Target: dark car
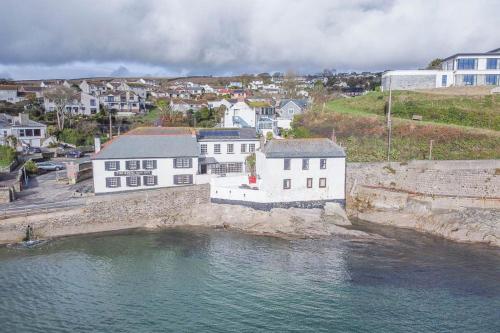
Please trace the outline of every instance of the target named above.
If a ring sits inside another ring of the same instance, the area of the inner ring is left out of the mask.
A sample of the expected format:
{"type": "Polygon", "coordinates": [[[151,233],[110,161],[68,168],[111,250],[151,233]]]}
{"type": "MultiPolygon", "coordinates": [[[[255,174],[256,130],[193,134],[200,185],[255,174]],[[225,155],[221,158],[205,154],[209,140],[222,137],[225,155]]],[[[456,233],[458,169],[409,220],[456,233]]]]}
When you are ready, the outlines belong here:
{"type": "Polygon", "coordinates": [[[78,150],[72,150],[74,151],[70,151],[65,154],[65,157],[70,158],[80,158],[84,156],[84,153],[78,150]]]}

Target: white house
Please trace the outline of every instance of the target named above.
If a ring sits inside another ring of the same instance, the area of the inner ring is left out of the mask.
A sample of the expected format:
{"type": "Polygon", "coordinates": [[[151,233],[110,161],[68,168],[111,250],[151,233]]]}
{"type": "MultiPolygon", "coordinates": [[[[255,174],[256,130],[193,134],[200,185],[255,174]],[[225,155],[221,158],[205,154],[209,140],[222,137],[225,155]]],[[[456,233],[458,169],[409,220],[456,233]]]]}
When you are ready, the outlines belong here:
{"type": "Polygon", "coordinates": [[[237,128],[233,129],[202,129],[198,130],[197,139],[200,146],[200,174],[214,174],[218,175],[235,174],[239,174],[247,172],[246,167],[246,158],[260,148],[260,141],[254,128],[237,128]]]}
{"type": "Polygon", "coordinates": [[[107,92],[108,90],[107,84],[105,82],[89,80],[84,80],[79,84],[79,88],[85,93],[98,96],[107,92]]]}
{"type": "Polygon", "coordinates": [[[233,128],[256,127],[256,115],[255,110],[246,103],[243,100],[232,105],[224,114],[223,127],[228,128],[233,128]]]}
{"type": "Polygon", "coordinates": [[[395,90],[411,90],[441,88],[453,86],[496,86],[500,85],[500,48],[484,53],[459,53],[445,58],[441,64],[441,69],[435,70],[398,70],[385,72],[382,76],[382,91],[388,91],[390,86],[395,90]]]}
{"type": "MultiPolygon", "coordinates": [[[[70,112],[76,115],[84,115],[88,116],[93,115],[99,113],[100,109],[99,102],[99,97],[83,92],[78,92],[80,93],[75,93],[73,98],[65,107],[66,111],[70,112]]],[[[55,105],[53,101],[46,97],[44,97],[44,108],[45,112],[53,112],[55,109],[55,105]]]]}
{"type": "Polygon", "coordinates": [[[237,177],[215,178],[211,180],[211,200],[217,203],[240,204],[266,210],[276,207],[299,207],[306,208],[323,207],[326,202],[337,202],[345,206],[345,198],[346,156],[344,150],[329,139],[291,139],[279,140],[275,139],[268,142],[256,152],[256,183],[251,182],[244,177],[237,177]]]}
{"type": "Polygon", "coordinates": [[[0,85],[0,101],[6,101],[12,103],[16,103],[19,101],[18,94],[18,87],[15,85],[0,85]]]}
{"type": "Polygon", "coordinates": [[[105,107],[111,110],[116,110],[117,112],[130,113],[140,113],[140,101],[139,96],[132,91],[110,91],[106,93],[99,96],[99,102],[105,107]]]}
{"type": "Polygon", "coordinates": [[[208,108],[212,109],[216,109],[224,105],[228,111],[232,105],[233,104],[226,99],[222,99],[220,100],[213,100],[207,101],[208,108]]]}
{"type": "Polygon", "coordinates": [[[167,187],[182,186],[194,184],[196,175],[198,171],[198,163],[199,149],[195,134],[188,129],[180,128],[139,128],[117,137],[107,144],[97,153],[92,157],[94,188],[96,194],[119,192],[167,187]]]}
{"type": "Polygon", "coordinates": [[[17,138],[18,142],[24,145],[28,145],[34,147],[40,147],[46,136],[46,132],[47,126],[29,119],[29,115],[22,113],[17,116],[13,116],[5,114],[0,114],[0,144],[7,144],[6,138],[11,135],[17,138]]]}

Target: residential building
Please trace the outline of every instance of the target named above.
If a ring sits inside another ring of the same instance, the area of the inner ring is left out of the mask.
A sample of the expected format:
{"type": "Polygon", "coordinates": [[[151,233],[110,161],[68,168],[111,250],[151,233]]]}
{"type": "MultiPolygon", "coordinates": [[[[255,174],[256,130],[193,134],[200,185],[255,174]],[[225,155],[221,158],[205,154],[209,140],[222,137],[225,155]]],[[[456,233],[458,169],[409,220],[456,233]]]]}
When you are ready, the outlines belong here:
{"type": "Polygon", "coordinates": [[[170,107],[173,112],[179,112],[184,114],[185,116],[190,110],[194,112],[195,112],[203,108],[204,107],[208,107],[206,103],[202,101],[187,99],[171,99],[170,103],[170,107]]]}
{"type": "Polygon", "coordinates": [[[233,104],[226,99],[221,99],[219,100],[213,100],[207,101],[208,108],[213,109],[217,109],[222,106],[225,106],[228,111],[232,105],[233,104]]]}
{"type": "Polygon", "coordinates": [[[6,114],[0,114],[0,143],[6,145],[6,137],[12,136],[16,137],[19,143],[24,146],[40,147],[46,136],[46,130],[47,126],[38,122],[29,119],[29,114],[21,113],[17,116],[13,116],[6,114]]]}
{"type": "Polygon", "coordinates": [[[100,194],[138,190],[190,185],[194,184],[198,168],[199,147],[197,142],[195,133],[189,129],[181,128],[154,128],[139,128],[117,137],[108,143],[97,153],[92,157],[94,188],[96,194],[100,194]]]}
{"type": "Polygon", "coordinates": [[[308,101],[305,99],[282,99],[279,103],[278,110],[279,118],[284,119],[293,120],[293,116],[304,113],[308,106],[308,101]]]}
{"type": "MultiPolygon", "coordinates": [[[[84,115],[88,116],[99,113],[100,109],[99,102],[99,97],[83,92],[79,92],[74,94],[73,98],[65,107],[65,109],[75,115],[84,115]]],[[[46,97],[43,97],[43,103],[45,112],[51,112],[55,111],[55,105],[53,101],[46,97]]]]}
{"type": "Polygon", "coordinates": [[[139,96],[132,91],[110,91],[105,94],[99,95],[99,102],[106,108],[110,110],[114,110],[118,112],[129,113],[133,113],[135,114],[140,112],[140,101],[139,96]]]}
{"type": "Polygon", "coordinates": [[[228,128],[233,128],[256,127],[256,115],[255,110],[251,107],[244,101],[241,101],[234,104],[225,112],[223,122],[223,127],[228,128]]]}
{"type": "Polygon", "coordinates": [[[439,70],[401,70],[385,72],[382,76],[382,90],[387,91],[391,86],[393,90],[411,90],[441,88],[453,86],[496,86],[500,85],[500,49],[496,49],[491,51],[483,53],[459,53],[451,56],[444,59],[439,70]]]}
{"type": "Polygon", "coordinates": [[[131,91],[135,93],[139,98],[140,100],[144,100],[148,97],[147,96],[149,90],[150,92],[151,88],[145,84],[137,82],[128,82],[120,86],[118,90],[125,91],[131,91]]]}
{"type": "Polygon", "coordinates": [[[16,103],[20,101],[19,97],[18,96],[18,87],[15,85],[0,85],[0,101],[6,101],[12,103],[16,103]]]}
{"type": "Polygon", "coordinates": [[[211,180],[211,201],[218,203],[232,203],[250,206],[254,208],[267,210],[277,207],[297,207],[306,208],[323,207],[326,202],[337,202],[345,206],[346,156],[344,150],[329,139],[273,139],[268,142],[256,152],[256,165],[255,176],[254,180],[241,177],[215,178],[211,180]]]}
{"type": "Polygon", "coordinates": [[[275,108],[269,100],[265,99],[249,99],[245,102],[254,110],[256,119],[256,128],[258,133],[265,136],[270,132],[274,135],[278,135],[278,129],[277,125],[275,108]]]}
{"type": "Polygon", "coordinates": [[[104,94],[108,91],[108,87],[106,83],[104,82],[92,80],[83,80],[79,85],[79,87],[84,93],[93,95],[98,96],[102,94],[104,94]]]}
{"type": "Polygon", "coordinates": [[[260,141],[254,128],[241,128],[237,129],[199,129],[197,135],[197,139],[200,146],[200,167],[199,174],[214,174],[218,175],[237,174],[248,172],[246,168],[246,158],[260,148],[260,141]]]}

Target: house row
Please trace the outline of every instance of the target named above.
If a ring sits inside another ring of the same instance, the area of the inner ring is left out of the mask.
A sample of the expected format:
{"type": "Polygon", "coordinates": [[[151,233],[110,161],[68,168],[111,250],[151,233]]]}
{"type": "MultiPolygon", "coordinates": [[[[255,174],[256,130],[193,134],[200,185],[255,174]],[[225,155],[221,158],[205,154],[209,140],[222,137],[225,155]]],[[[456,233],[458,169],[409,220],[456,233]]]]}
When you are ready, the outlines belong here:
{"type": "Polygon", "coordinates": [[[442,61],[440,69],[432,70],[401,70],[385,72],[382,76],[382,90],[386,91],[391,88],[395,90],[406,90],[423,89],[444,88],[452,86],[500,86],[500,48],[483,53],[460,53],[447,57],[442,61]]]}
{"type": "Polygon", "coordinates": [[[320,207],[330,200],[345,204],[345,154],[343,149],[328,139],[271,140],[264,144],[259,141],[255,132],[250,129],[203,129],[196,131],[185,128],[141,128],[115,138],[92,157],[95,194],[101,194],[211,183],[211,198],[212,202],[243,204],[261,209],[269,209],[275,207],[320,207]],[[252,167],[251,157],[255,157],[255,163],[252,167]]]}

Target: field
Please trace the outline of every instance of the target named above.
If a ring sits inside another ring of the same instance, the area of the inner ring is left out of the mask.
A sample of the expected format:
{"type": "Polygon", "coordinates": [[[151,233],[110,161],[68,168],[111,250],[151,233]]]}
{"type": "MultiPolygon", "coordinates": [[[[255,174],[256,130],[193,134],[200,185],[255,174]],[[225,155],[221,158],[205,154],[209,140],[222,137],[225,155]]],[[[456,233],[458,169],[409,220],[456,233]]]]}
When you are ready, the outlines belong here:
{"type": "MultiPolygon", "coordinates": [[[[411,120],[414,115],[422,116],[424,121],[437,123],[458,125],[500,131],[500,95],[489,95],[481,91],[473,90],[478,93],[474,95],[466,94],[460,95],[460,91],[435,90],[423,92],[397,91],[393,92],[393,99],[391,113],[392,117],[411,120]]],[[[384,116],[389,93],[371,92],[366,95],[354,98],[337,99],[326,104],[325,109],[331,111],[354,114],[374,114],[384,116]]]]}
{"type": "MultiPolygon", "coordinates": [[[[429,159],[430,141],[433,140],[432,159],[500,159],[500,96],[453,96],[428,93],[396,92],[394,96],[392,130],[392,142],[391,161],[406,161],[414,159],[429,159]],[[425,121],[411,121],[412,114],[422,115],[425,121]]],[[[383,161],[387,159],[387,129],[384,109],[386,94],[374,92],[364,96],[335,100],[324,105],[316,105],[311,112],[295,118],[293,135],[297,137],[331,137],[334,130],[337,142],[347,149],[348,161],[383,161]]]]}

